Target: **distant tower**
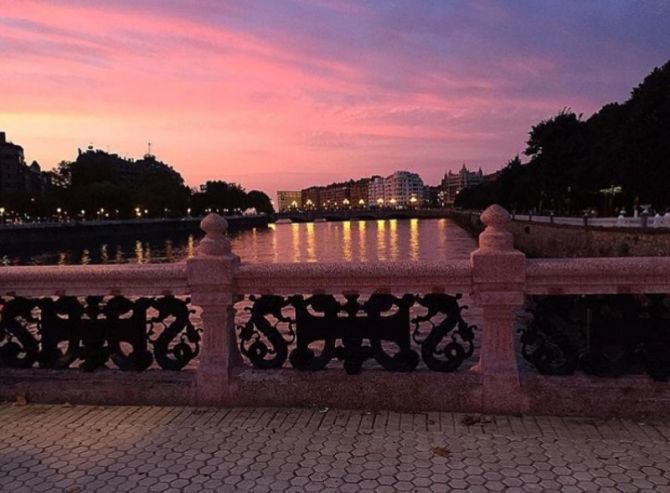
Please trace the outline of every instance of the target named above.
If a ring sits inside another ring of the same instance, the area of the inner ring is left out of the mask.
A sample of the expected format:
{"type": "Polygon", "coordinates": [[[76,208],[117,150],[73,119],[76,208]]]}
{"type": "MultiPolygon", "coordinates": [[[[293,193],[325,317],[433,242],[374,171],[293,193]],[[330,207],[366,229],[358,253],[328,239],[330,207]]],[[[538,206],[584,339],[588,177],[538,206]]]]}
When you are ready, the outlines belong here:
{"type": "Polygon", "coordinates": [[[149,159],[154,157],[151,152],[151,148],[152,144],[149,140],[147,143],[147,152],[144,157],[145,159],[149,159]]]}

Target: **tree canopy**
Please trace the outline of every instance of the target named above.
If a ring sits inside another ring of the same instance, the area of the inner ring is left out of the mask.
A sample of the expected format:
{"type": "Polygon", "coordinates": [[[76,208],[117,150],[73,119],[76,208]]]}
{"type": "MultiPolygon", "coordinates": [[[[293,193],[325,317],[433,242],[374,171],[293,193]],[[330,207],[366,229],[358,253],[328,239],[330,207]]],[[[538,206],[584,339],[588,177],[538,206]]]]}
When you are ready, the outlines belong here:
{"type": "Polygon", "coordinates": [[[585,208],[603,209],[605,202],[602,190],[619,185],[622,189],[615,202],[629,210],[636,204],[652,204],[657,210],[670,206],[670,195],[668,185],[670,181],[670,61],[660,68],[656,68],[634,89],[626,102],[607,104],[586,120],[566,107],[555,116],[540,122],[531,128],[524,153],[529,160],[523,165],[518,156],[511,161],[491,179],[479,186],[463,190],[457,197],[456,206],[468,208],[483,208],[494,202],[511,209],[524,210],[551,210],[564,213],[573,213],[585,208]]]}

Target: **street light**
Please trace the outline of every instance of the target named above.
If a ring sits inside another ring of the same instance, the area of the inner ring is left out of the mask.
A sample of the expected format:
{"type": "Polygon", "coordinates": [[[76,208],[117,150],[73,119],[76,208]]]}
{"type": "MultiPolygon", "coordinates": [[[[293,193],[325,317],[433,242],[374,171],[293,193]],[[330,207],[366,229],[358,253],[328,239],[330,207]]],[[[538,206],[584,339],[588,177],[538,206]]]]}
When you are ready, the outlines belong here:
{"type": "Polygon", "coordinates": [[[348,207],[350,204],[350,203],[349,199],[345,198],[342,202],[342,203],[344,207],[348,207]]]}
{"type": "Polygon", "coordinates": [[[365,204],[365,203],[364,199],[361,198],[358,202],[359,207],[363,208],[365,204]]]}
{"type": "Polygon", "coordinates": [[[609,211],[609,203],[614,203],[614,197],[618,194],[622,192],[622,186],[615,186],[613,185],[608,188],[603,189],[599,190],[599,193],[602,193],[604,197],[605,205],[604,215],[607,215],[609,211]]]}
{"type": "Polygon", "coordinates": [[[376,200],[378,206],[381,207],[383,206],[384,202],[383,198],[378,198],[377,201],[376,200]]]}
{"type": "Polygon", "coordinates": [[[416,196],[411,196],[410,201],[411,206],[414,207],[415,207],[418,200],[416,196]]]}

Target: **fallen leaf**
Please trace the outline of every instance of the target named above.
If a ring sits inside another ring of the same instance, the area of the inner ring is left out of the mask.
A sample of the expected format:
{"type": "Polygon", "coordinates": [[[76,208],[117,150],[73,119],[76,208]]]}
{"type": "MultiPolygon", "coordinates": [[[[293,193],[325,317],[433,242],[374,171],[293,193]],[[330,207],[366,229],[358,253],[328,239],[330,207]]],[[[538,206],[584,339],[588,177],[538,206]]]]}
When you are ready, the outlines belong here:
{"type": "Polygon", "coordinates": [[[15,404],[21,406],[25,406],[28,402],[27,400],[25,391],[17,391],[16,393],[16,397],[15,404]]]}
{"type": "Polygon", "coordinates": [[[318,412],[324,414],[322,413],[327,413],[329,410],[329,408],[327,407],[322,407],[324,408],[320,408],[319,407],[318,412]]]}
{"type": "Polygon", "coordinates": [[[480,423],[481,419],[482,418],[478,415],[467,415],[462,418],[461,423],[466,426],[471,426],[475,424],[480,423]]]}
{"type": "Polygon", "coordinates": [[[445,447],[436,446],[432,448],[434,455],[442,457],[448,457],[450,453],[450,451],[445,447]]]}

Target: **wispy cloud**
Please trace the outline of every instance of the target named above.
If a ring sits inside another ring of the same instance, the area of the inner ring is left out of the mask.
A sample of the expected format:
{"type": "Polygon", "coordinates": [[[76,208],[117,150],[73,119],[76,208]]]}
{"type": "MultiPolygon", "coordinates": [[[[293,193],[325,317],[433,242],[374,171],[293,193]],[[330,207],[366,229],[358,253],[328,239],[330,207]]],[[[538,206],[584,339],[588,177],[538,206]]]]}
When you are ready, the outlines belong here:
{"type": "Polygon", "coordinates": [[[150,138],[160,156],[179,168],[191,185],[212,177],[241,181],[248,187],[268,190],[305,186],[321,176],[327,181],[409,168],[419,171],[428,182],[437,182],[440,174],[464,161],[490,171],[521,150],[530,125],[568,106],[587,114],[607,101],[624,99],[629,91],[653,66],[664,63],[670,43],[670,4],[662,1],[632,2],[531,1],[495,2],[287,0],[251,0],[247,2],[212,0],[73,0],[3,2],[0,19],[0,121],[11,138],[25,146],[28,157],[49,166],[74,155],[77,148],[91,143],[123,153],[140,154],[150,138]]]}

